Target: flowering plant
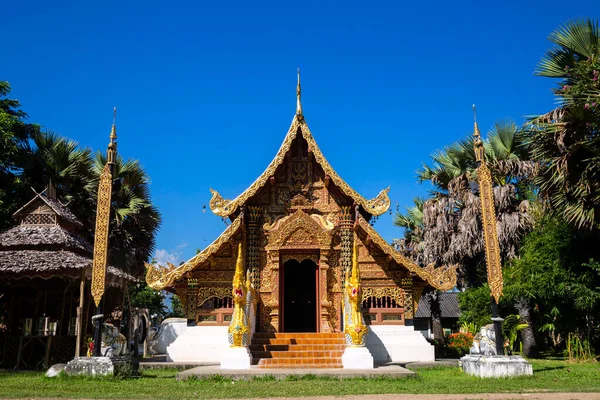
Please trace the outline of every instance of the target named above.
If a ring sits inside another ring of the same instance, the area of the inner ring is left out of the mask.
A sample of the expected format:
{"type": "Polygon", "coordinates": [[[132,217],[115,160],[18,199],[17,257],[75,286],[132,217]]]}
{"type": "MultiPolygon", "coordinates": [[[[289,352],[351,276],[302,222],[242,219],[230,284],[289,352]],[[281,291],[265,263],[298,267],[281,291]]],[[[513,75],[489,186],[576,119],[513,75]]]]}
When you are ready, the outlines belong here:
{"type": "Polygon", "coordinates": [[[448,346],[454,348],[465,348],[468,350],[472,345],[474,337],[471,333],[465,332],[459,332],[448,335],[448,346]]]}

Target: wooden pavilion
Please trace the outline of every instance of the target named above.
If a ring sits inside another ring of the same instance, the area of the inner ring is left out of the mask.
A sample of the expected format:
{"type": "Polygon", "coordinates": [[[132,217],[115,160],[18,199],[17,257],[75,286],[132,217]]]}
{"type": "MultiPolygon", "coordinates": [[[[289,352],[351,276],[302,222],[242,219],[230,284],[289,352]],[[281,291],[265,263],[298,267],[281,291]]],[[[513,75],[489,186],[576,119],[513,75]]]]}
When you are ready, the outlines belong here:
{"type": "MultiPolygon", "coordinates": [[[[18,225],[0,233],[0,366],[6,368],[43,368],[58,362],[65,362],[73,358],[76,350],[77,334],[76,323],[77,309],[80,305],[80,293],[85,293],[82,310],[82,341],[92,333],[90,317],[95,311],[89,288],[91,279],[92,247],[83,235],[83,225],[69,209],[57,199],[54,188],[50,185],[45,191],[38,193],[26,204],[13,215],[18,225]]],[[[123,297],[127,283],[137,281],[131,275],[111,266],[108,270],[107,279],[109,287],[106,298],[106,310],[117,310],[123,305],[123,297]]],[[[85,355],[85,346],[81,345],[82,351],[85,355]]],[[[117,320],[121,317],[115,314],[117,320]]]]}

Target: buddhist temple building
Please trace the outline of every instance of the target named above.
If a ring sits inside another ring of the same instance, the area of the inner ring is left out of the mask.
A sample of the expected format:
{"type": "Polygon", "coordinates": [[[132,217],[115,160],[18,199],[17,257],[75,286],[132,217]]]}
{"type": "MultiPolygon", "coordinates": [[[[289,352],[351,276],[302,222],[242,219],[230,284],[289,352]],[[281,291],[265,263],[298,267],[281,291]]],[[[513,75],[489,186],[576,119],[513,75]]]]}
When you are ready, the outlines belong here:
{"type": "MultiPolygon", "coordinates": [[[[371,199],[365,198],[346,183],[326,160],[309,128],[302,110],[300,81],[298,77],[296,114],[279,150],[269,165],[247,189],[232,200],[225,199],[213,189],[210,207],[213,213],[230,221],[224,232],[204,250],[180,266],[169,265],[161,268],[148,265],[146,280],[152,288],[170,290],[179,296],[187,312],[188,328],[167,350],[169,359],[177,361],[218,361],[223,348],[227,346],[227,330],[232,314],[232,282],[235,271],[238,245],[242,245],[245,267],[256,293],[256,309],[249,322],[254,333],[250,349],[256,365],[283,365],[265,360],[277,358],[269,338],[279,338],[298,343],[312,334],[317,345],[344,334],[343,294],[344,280],[352,267],[352,251],[356,244],[362,291],[362,313],[369,330],[367,345],[376,362],[433,360],[433,348],[412,326],[416,306],[426,286],[446,291],[456,285],[455,267],[422,268],[396,251],[372,226],[373,218],[389,211],[388,187],[371,199]]],[[[339,353],[313,357],[312,365],[322,358],[323,365],[340,366],[326,359],[340,357],[339,353]]]]}

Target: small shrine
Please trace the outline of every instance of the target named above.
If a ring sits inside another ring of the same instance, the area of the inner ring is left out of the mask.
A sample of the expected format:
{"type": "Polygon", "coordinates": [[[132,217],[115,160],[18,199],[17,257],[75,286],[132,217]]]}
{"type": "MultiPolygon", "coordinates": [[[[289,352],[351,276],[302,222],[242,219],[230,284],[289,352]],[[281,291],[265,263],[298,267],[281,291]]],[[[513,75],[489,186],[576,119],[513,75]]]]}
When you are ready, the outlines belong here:
{"type": "Polygon", "coordinates": [[[176,361],[222,361],[230,344],[227,340],[235,313],[235,298],[231,288],[240,258],[250,287],[255,293],[255,309],[248,311],[248,327],[252,338],[249,344],[251,362],[261,367],[301,366],[334,367],[348,366],[341,359],[346,348],[366,346],[376,362],[434,360],[434,349],[412,325],[418,301],[427,285],[442,290],[452,289],[456,283],[456,267],[422,268],[396,251],[373,227],[374,218],[388,211],[390,204],[387,187],[372,199],[367,199],[350,187],[330,165],[317,145],[303,114],[300,81],[298,77],[296,114],[279,150],[264,172],[242,193],[232,200],[225,199],[214,189],[209,207],[215,214],[228,220],[229,226],[211,245],[180,266],[170,264],[160,268],[147,264],[146,281],[153,289],[176,292],[187,310],[188,328],[167,350],[169,359],[176,361]],[[317,348],[305,348],[310,361],[303,362],[296,357],[293,363],[272,346],[288,344],[288,350],[303,343],[307,346],[332,345],[320,354],[317,348]]]}
{"type": "MultiPolygon", "coordinates": [[[[7,368],[46,369],[52,364],[69,361],[77,353],[85,354],[84,337],[91,335],[92,329],[90,317],[94,312],[94,306],[89,293],[92,261],[92,245],[83,237],[83,225],[64,203],[57,200],[55,188],[50,184],[42,193],[36,193],[33,198],[13,215],[18,224],[0,234],[0,366],[7,368]],[[77,326],[78,307],[81,315],[81,328],[77,326]],[[80,293],[86,293],[83,299],[80,293]]],[[[108,310],[114,310],[123,304],[123,296],[127,283],[137,281],[134,277],[114,267],[108,267],[108,310]]]]}

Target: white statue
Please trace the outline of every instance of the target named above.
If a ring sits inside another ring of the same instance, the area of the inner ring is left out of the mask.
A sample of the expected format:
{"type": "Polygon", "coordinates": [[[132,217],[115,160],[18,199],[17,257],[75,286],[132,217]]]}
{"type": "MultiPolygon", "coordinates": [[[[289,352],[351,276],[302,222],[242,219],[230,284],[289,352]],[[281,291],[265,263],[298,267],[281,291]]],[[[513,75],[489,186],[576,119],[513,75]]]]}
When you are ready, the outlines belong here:
{"type": "Polygon", "coordinates": [[[470,354],[478,354],[488,356],[497,355],[496,348],[495,332],[493,324],[489,324],[482,327],[479,333],[475,335],[472,347],[470,349],[470,354]]]}
{"type": "Polygon", "coordinates": [[[122,334],[120,334],[118,328],[111,324],[107,323],[103,323],[102,328],[102,341],[101,352],[103,356],[119,356],[127,354],[127,342],[125,336],[122,334]]]}

